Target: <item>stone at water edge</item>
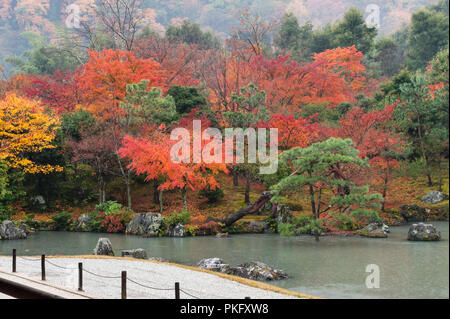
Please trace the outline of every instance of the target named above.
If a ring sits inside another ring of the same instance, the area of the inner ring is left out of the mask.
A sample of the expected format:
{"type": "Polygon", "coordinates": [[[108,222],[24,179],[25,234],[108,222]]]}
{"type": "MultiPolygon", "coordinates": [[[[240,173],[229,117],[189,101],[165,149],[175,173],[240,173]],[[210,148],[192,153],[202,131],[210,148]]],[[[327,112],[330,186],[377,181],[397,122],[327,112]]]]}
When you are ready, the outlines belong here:
{"type": "Polygon", "coordinates": [[[145,250],[141,248],[136,248],[138,249],[128,250],[122,250],[122,257],[130,257],[138,259],[148,259],[147,253],[146,250],[145,250]]]}
{"type": "Polygon", "coordinates": [[[441,233],[431,224],[417,223],[419,224],[415,224],[411,225],[409,230],[407,239],[410,241],[439,241],[441,238],[441,233]]]}
{"type": "Polygon", "coordinates": [[[250,262],[239,265],[236,267],[230,267],[224,271],[228,274],[234,275],[245,278],[253,280],[265,281],[278,280],[288,278],[288,275],[282,270],[274,268],[268,265],[258,261],[253,261],[255,262],[250,262]]]}
{"type": "Polygon", "coordinates": [[[184,225],[180,224],[175,225],[177,226],[169,226],[166,232],[166,235],[172,237],[185,237],[186,235],[186,233],[184,225]]]}
{"type": "Polygon", "coordinates": [[[238,267],[233,267],[226,263],[221,259],[217,257],[212,258],[206,258],[201,260],[197,265],[200,268],[216,271],[227,274],[238,276],[244,278],[255,280],[265,281],[270,280],[279,280],[284,279],[289,277],[284,271],[274,268],[263,263],[258,261],[245,263],[237,266],[238,267]]]}
{"type": "Polygon", "coordinates": [[[197,267],[204,269],[219,271],[223,268],[225,267],[229,267],[229,264],[223,263],[225,262],[221,259],[217,257],[212,257],[214,258],[205,258],[198,262],[197,267]]]}
{"type": "Polygon", "coordinates": [[[110,241],[108,238],[99,238],[99,239],[96,246],[93,251],[94,255],[99,255],[114,256],[114,254],[111,242],[110,241]]]}
{"type": "Polygon", "coordinates": [[[439,191],[430,191],[429,193],[425,195],[421,198],[422,202],[429,204],[436,204],[441,202],[445,200],[446,196],[446,195],[439,191]]]}
{"type": "Polygon", "coordinates": [[[6,240],[27,239],[27,232],[21,228],[19,225],[19,228],[15,227],[14,223],[12,221],[6,220],[0,224],[0,239],[5,240],[6,240]]]}
{"type": "Polygon", "coordinates": [[[363,237],[376,238],[387,238],[390,231],[389,227],[383,223],[381,222],[375,222],[377,223],[372,223],[361,229],[355,232],[357,234],[363,237]]]}
{"type": "Polygon", "coordinates": [[[158,235],[158,232],[162,224],[163,220],[163,216],[158,213],[140,213],[135,215],[126,228],[126,233],[134,235],[141,235],[147,237],[153,237],[158,235]]]}
{"type": "Polygon", "coordinates": [[[89,215],[85,214],[82,215],[77,218],[77,223],[75,229],[82,232],[88,231],[88,227],[90,220],[90,219],[89,215]]]}
{"type": "Polygon", "coordinates": [[[249,232],[254,233],[262,233],[266,227],[266,225],[263,221],[255,220],[251,220],[247,228],[249,232]]]}
{"type": "Polygon", "coordinates": [[[225,233],[218,233],[216,234],[216,238],[227,238],[229,237],[229,233],[227,232],[225,233]]]}

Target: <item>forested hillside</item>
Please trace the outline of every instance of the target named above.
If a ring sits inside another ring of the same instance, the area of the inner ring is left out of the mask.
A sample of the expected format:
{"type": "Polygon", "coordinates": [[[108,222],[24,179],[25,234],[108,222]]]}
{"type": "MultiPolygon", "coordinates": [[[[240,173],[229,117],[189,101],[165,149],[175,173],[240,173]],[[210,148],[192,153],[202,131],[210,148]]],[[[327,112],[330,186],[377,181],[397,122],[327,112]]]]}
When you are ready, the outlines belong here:
{"type": "MultiPolygon", "coordinates": [[[[380,34],[390,34],[397,30],[404,24],[409,22],[412,14],[420,8],[434,2],[434,0],[318,0],[192,0],[185,1],[179,0],[138,0],[139,8],[143,10],[145,18],[143,23],[161,34],[171,24],[175,25],[186,19],[199,24],[201,28],[206,28],[223,39],[229,36],[239,23],[238,18],[241,10],[248,8],[250,12],[259,14],[263,19],[270,22],[279,21],[284,14],[291,12],[298,18],[301,24],[309,22],[316,28],[321,27],[340,19],[347,10],[354,6],[365,12],[368,4],[377,4],[380,8],[380,34]]],[[[67,16],[66,6],[70,4],[79,4],[81,16],[88,20],[95,15],[95,8],[100,1],[86,0],[0,0],[0,65],[7,69],[11,67],[3,60],[10,56],[19,56],[34,45],[29,41],[30,37],[26,32],[31,31],[43,36],[43,41],[55,42],[61,38],[61,28],[67,16]]]]}
{"type": "MultiPolygon", "coordinates": [[[[34,221],[35,211],[55,229],[69,229],[81,214],[90,214],[92,231],[122,232],[135,212],[159,212],[172,219],[167,225],[183,223],[192,234],[233,230],[227,216],[237,212],[238,218],[256,210],[269,200],[298,212],[298,218],[277,229],[282,234],[356,231],[381,218],[390,224],[402,219],[398,210],[408,204],[435,218],[448,218],[448,202],[443,194],[439,204],[422,207],[421,197],[432,190],[448,193],[449,124],[448,119],[448,45],[449,39],[448,0],[423,7],[412,14],[410,22],[386,37],[366,21],[365,12],[351,6],[333,23],[317,25],[300,17],[296,9],[257,13],[248,8],[240,8],[235,25],[224,38],[215,30],[207,30],[201,17],[189,16],[188,10],[174,14],[190,2],[165,3],[166,19],[161,20],[162,13],[136,6],[138,0],[98,0],[88,15],[82,15],[79,27],[71,29],[60,28],[52,21],[59,21],[62,5],[34,6],[36,1],[19,2],[10,0],[10,10],[3,6],[3,28],[8,28],[0,52],[4,57],[20,47],[26,50],[20,56],[8,57],[10,76],[4,73],[0,81],[0,218],[34,221]],[[221,134],[232,128],[258,131],[258,147],[270,149],[277,144],[266,141],[263,129],[278,129],[278,148],[271,154],[280,157],[278,170],[262,174],[268,159],[258,153],[258,161],[236,160],[238,154],[229,161],[222,159],[222,145],[213,148],[206,133],[195,148],[214,160],[191,160],[194,151],[175,152],[177,158],[188,159],[180,162],[173,159],[175,144],[172,133],[178,129],[186,133],[188,145],[197,131],[195,120],[221,134]],[[30,42],[26,46],[13,34],[20,34],[30,42]],[[173,21],[172,17],[188,17],[193,20],[173,21]]],[[[322,13],[334,9],[334,16],[347,7],[333,0],[322,13]]],[[[235,8],[228,2],[222,6],[230,15],[235,8]]],[[[223,29],[233,25],[222,22],[223,29]]]]}

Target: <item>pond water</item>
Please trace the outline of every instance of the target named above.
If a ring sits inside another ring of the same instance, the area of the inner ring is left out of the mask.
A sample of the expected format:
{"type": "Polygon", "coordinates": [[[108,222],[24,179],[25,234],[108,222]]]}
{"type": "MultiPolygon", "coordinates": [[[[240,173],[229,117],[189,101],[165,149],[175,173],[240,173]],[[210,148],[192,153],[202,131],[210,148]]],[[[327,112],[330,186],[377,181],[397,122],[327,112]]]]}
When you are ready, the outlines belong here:
{"type": "Polygon", "coordinates": [[[286,271],[291,277],[285,280],[269,283],[285,288],[322,297],[335,298],[449,298],[449,222],[432,222],[442,233],[442,240],[438,242],[410,242],[406,240],[409,226],[392,227],[390,236],[386,239],[373,239],[354,237],[321,237],[320,242],[315,242],[313,237],[283,237],[276,235],[255,234],[251,235],[234,235],[226,239],[212,237],[162,238],[143,238],[136,236],[117,234],[58,232],[38,232],[26,240],[8,241],[0,241],[0,254],[10,255],[12,248],[16,248],[20,255],[60,254],[65,255],[91,254],[99,237],[108,237],[111,241],[116,254],[120,257],[122,249],[145,248],[150,256],[161,257],[180,264],[194,265],[204,257],[221,257],[225,262],[235,265],[248,261],[258,260],[286,271]],[[370,264],[377,264],[380,270],[380,288],[366,289],[366,266],[370,264]]]}

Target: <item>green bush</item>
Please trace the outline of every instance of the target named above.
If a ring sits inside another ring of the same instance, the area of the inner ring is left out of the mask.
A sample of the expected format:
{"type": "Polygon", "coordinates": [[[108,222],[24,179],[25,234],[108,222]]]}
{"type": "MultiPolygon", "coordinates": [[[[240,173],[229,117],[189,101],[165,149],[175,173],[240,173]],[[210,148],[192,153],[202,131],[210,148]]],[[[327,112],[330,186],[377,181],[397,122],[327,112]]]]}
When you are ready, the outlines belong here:
{"type": "Polygon", "coordinates": [[[106,214],[104,215],[114,215],[120,212],[123,208],[123,206],[115,201],[107,201],[101,204],[97,205],[96,204],[95,210],[98,212],[102,212],[106,214]]]}
{"type": "Polygon", "coordinates": [[[71,215],[70,213],[62,212],[51,217],[52,220],[54,224],[53,227],[56,230],[66,230],[70,227],[71,221],[70,223],[71,215]]]}
{"type": "Polygon", "coordinates": [[[295,234],[295,225],[291,223],[282,223],[278,224],[278,231],[281,236],[294,236],[295,234]]]}
{"type": "Polygon", "coordinates": [[[190,220],[190,215],[188,211],[184,211],[180,213],[175,212],[170,215],[166,216],[165,217],[164,221],[167,226],[174,226],[178,224],[180,224],[184,225],[189,224],[190,220]]]}
{"type": "Polygon", "coordinates": [[[0,206],[0,223],[1,223],[5,220],[10,220],[12,216],[12,213],[8,208],[0,206]]]}
{"type": "Polygon", "coordinates": [[[209,203],[215,203],[222,199],[224,197],[224,193],[222,189],[218,187],[212,190],[208,187],[203,190],[200,191],[199,195],[204,198],[207,198],[209,203]]]}

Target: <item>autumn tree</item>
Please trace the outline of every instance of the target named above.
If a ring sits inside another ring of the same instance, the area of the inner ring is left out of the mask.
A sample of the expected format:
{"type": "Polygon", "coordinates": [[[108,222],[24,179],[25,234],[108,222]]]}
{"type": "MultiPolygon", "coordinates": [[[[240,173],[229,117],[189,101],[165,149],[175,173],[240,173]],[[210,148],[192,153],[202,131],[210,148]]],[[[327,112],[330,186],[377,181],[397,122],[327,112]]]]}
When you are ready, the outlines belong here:
{"type": "Polygon", "coordinates": [[[7,94],[5,98],[0,101],[0,161],[5,163],[11,168],[17,168],[26,173],[36,174],[41,173],[45,174],[56,171],[62,171],[61,167],[37,163],[30,159],[30,155],[38,153],[56,146],[52,144],[55,137],[55,131],[59,122],[44,112],[44,108],[36,102],[11,94],[7,94]]]}
{"type": "MultiPolygon", "coordinates": [[[[268,119],[268,112],[265,108],[266,95],[264,91],[260,91],[254,84],[250,83],[249,85],[241,88],[240,90],[240,94],[232,94],[231,99],[237,107],[235,112],[226,112],[223,114],[226,122],[226,125],[231,128],[240,128],[244,130],[255,128],[258,122],[263,121],[268,119]]],[[[254,172],[257,166],[256,164],[248,162],[248,158],[240,159],[243,164],[235,165],[233,167],[233,174],[237,174],[238,171],[242,171],[246,179],[245,198],[245,203],[250,203],[250,194],[251,182],[254,177],[254,172]]],[[[244,143],[245,154],[246,152],[248,154],[250,139],[250,135],[247,135],[247,139],[244,143]]]]}
{"type": "Polygon", "coordinates": [[[126,119],[127,115],[126,110],[120,106],[127,94],[127,84],[137,83],[145,79],[147,82],[148,87],[159,87],[163,85],[164,72],[160,69],[160,64],[150,59],[138,59],[130,52],[126,52],[118,50],[105,50],[99,53],[94,51],[89,51],[90,58],[88,62],[82,67],[81,72],[77,77],[83,97],[88,105],[88,109],[100,120],[109,126],[112,140],[120,173],[126,185],[128,206],[131,207],[131,172],[122,161],[118,153],[124,135],[126,135],[129,127],[128,123],[126,119]]]}
{"type": "MultiPolygon", "coordinates": [[[[219,187],[219,185],[213,176],[221,172],[227,172],[226,165],[217,163],[192,163],[192,152],[190,152],[190,161],[186,163],[181,163],[174,162],[171,156],[171,149],[175,142],[166,135],[161,133],[151,138],[132,138],[128,136],[124,138],[123,145],[119,152],[124,157],[130,159],[130,163],[129,167],[135,171],[138,175],[142,174],[146,175],[146,180],[149,181],[156,179],[160,181],[158,188],[160,196],[159,201],[161,214],[163,209],[163,201],[162,197],[163,191],[178,189],[181,190],[184,210],[187,210],[187,190],[200,190],[208,186],[212,189],[219,187]]],[[[202,142],[202,150],[206,144],[202,142]]]]}

